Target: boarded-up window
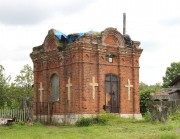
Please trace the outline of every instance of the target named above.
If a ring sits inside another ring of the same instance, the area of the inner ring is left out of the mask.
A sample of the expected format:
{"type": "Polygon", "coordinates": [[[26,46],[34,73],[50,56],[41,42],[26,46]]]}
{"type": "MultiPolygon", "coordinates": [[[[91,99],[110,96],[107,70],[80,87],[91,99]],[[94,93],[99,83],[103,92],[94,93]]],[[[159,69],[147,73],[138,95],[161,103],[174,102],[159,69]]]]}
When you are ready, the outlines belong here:
{"type": "Polygon", "coordinates": [[[55,74],[53,74],[51,80],[51,100],[54,101],[58,101],[59,99],[59,91],[60,93],[59,84],[59,79],[57,75],[55,74]]]}

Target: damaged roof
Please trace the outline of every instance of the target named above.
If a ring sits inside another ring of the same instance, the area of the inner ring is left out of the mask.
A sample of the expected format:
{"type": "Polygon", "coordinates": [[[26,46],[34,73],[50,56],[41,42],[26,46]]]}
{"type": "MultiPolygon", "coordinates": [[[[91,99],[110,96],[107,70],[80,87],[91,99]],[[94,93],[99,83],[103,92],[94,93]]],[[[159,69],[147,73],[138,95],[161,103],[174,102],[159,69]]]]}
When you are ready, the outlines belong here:
{"type": "Polygon", "coordinates": [[[78,40],[86,34],[95,34],[96,32],[91,31],[84,33],[77,33],[69,34],[67,35],[61,32],[61,31],[56,30],[55,29],[54,34],[59,40],[67,43],[71,43],[77,40],[78,40]]]}

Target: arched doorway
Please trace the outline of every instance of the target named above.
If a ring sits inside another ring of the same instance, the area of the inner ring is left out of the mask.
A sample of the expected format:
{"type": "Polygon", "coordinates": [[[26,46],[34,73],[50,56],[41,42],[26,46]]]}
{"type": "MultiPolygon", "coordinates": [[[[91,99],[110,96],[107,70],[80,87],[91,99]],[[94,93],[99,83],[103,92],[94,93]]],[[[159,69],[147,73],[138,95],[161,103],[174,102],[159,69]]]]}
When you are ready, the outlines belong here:
{"type": "Polygon", "coordinates": [[[117,75],[111,74],[107,74],[105,78],[105,110],[113,113],[118,113],[119,111],[119,79],[117,75]]]}

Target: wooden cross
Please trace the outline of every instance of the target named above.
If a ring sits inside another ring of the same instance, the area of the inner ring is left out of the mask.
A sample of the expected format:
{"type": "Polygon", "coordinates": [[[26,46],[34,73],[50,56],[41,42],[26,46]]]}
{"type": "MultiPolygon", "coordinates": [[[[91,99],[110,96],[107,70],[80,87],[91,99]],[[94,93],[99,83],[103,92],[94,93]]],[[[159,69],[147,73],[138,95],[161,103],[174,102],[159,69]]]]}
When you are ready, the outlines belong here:
{"type": "Polygon", "coordinates": [[[95,87],[98,86],[98,83],[95,83],[95,77],[93,75],[92,79],[92,83],[89,83],[90,86],[92,86],[92,98],[95,99],[95,87]]]}
{"type": "Polygon", "coordinates": [[[38,89],[40,92],[40,102],[42,102],[43,98],[43,93],[44,89],[42,85],[42,82],[40,82],[40,88],[38,89]]]}
{"type": "Polygon", "coordinates": [[[134,86],[130,84],[130,80],[128,78],[128,84],[124,86],[128,88],[128,100],[130,100],[130,88],[134,86]]]}
{"type": "Polygon", "coordinates": [[[71,90],[70,89],[72,85],[71,80],[70,82],[70,78],[68,78],[68,84],[66,84],[66,86],[68,89],[68,100],[69,102],[71,98],[70,97],[71,90]]]}

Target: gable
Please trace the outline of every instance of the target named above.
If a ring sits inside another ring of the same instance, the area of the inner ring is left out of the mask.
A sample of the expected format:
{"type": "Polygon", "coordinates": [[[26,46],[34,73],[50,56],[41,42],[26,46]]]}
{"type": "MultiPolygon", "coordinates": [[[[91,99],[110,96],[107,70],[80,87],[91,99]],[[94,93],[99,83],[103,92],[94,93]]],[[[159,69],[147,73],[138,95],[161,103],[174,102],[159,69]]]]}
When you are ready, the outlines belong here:
{"type": "Polygon", "coordinates": [[[113,28],[109,28],[105,29],[102,33],[102,44],[105,46],[117,47],[121,47],[121,48],[125,47],[124,39],[123,35],[119,32],[118,33],[117,29],[113,28]]]}
{"type": "Polygon", "coordinates": [[[45,39],[44,42],[43,46],[44,46],[45,51],[49,51],[57,49],[58,45],[58,41],[59,43],[58,39],[54,34],[56,30],[52,29],[50,30],[49,30],[48,34],[45,39]]]}

